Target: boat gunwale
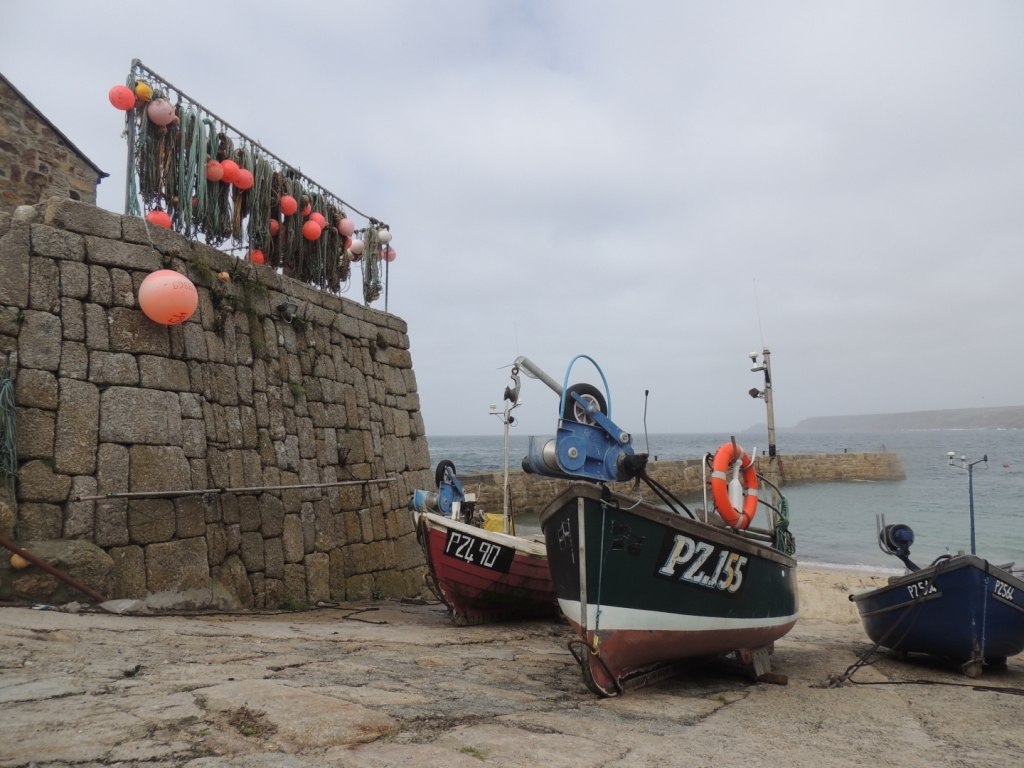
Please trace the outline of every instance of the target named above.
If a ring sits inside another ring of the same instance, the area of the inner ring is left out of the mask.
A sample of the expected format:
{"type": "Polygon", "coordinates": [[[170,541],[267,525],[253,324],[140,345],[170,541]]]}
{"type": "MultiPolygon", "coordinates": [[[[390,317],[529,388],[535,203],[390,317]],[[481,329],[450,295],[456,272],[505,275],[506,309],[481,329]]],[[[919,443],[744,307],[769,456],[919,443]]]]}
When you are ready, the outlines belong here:
{"type": "Polygon", "coordinates": [[[929,566],[891,579],[887,585],[850,594],[848,599],[855,603],[859,603],[873,596],[877,597],[889,591],[922,581],[952,573],[963,568],[974,567],[988,575],[992,575],[1017,589],[1024,591],[1024,581],[1010,572],[993,565],[988,561],[976,555],[956,555],[951,560],[929,566]],[[942,572],[936,573],[940,567],[942,572]]]}
{"type": "Polygon", "coordinates": [[[606,486],[581,482],[575,482],[551,500],[539,515],[542,531],[550,518],[561,510],[570,499],[581,497],[599,501],[609,496],[616,502],[621,510],[637,514],[659,524],[687,534],[694,534],[723,546],[750,551],[757,556],[790,568],[797,568],[797,560],[759,541],[745,537],[734,532],[663,510],[644,500],[638,500],[612,490],[606,486]]]}
{"type": "Polygon", "coordinates": [[[502,533],[491,531],[431,513],[419,513],[424,519],[428,528],[432,525],[438,528],[451,528],[464,533],[481,538],[495,544],[511,547],[520,555],[548,560],[545,544],[502,533]]]}

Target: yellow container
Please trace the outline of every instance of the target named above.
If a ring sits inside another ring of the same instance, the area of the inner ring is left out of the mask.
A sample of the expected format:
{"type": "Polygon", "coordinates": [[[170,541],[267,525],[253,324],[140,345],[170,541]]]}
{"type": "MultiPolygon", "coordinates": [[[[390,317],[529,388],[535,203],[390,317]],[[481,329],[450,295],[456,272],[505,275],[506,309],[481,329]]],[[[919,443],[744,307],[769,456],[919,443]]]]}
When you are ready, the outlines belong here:
{"type": "Polygon", "coordinates": [[[504,532],[504,522],[502,514],[485,513],[485,520],[482,529],[494,532],[504,532]]]}

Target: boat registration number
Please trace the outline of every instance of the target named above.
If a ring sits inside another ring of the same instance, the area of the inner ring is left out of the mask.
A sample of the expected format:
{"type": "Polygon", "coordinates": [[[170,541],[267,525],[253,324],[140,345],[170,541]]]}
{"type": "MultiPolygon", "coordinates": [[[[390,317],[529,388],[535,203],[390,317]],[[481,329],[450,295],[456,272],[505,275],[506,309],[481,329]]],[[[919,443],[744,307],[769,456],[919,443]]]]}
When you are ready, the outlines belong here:
{"type": "Polygon", "coordinates": [[[995,594],[1003,598],[1012,602],[1014,595],[1014,588],[1004,582],[996,580],[995,583],[994,590],[995,594]]]}
{"type": "Polygon", "coordinates": [[[916,599],[923,596],[937,592],[937,589],[931,581],[920,581],[907,586],[911,599],[916,599]]]}
{"type": "Polygon", "coordinates": [[[514,548],[493,543],[471,535],[448,528],[445,545],[444,554],[467,563],[479,566],[504,573],[509,573],[515,552],[514,548]]]}
{"type": "Polygon", "coordinates": [[[735,594],[740,590],[744,582],[744,569],[748,561],[747,557],[707,542],[680,534],[671,535],[667,531],[658,562],[663,564],[654,574],[659,577],[685,582],[710,589],[735,594]]]}

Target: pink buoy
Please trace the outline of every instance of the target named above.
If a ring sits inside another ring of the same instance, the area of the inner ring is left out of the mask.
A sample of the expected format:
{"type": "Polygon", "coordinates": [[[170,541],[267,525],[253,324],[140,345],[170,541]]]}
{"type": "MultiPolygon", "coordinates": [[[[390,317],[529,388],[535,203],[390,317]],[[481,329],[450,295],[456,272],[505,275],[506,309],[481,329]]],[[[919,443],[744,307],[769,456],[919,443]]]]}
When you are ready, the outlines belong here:
{"type": "Polygon", "coordinates": [[[172,221],[170,216],[166,212],[159,210],[155,210],[147,214],[145,218],[149,222],[168,229],[172,228],[172,221]]]}
{"type": "Polygon", "coordinates": [[[251,188],[254,183],[254,178],[252,173],[246,169],[240,168],[238,171],[236,180],[233,184],[240,190],[245,191],[251,188]]]}
{"type": "Polygon", "coordinates": [[[116,85],[109,91],[108,96],[110,103],[116,108],[123,111],[128,111],[135,107],[136,103],[136,95],[129,87],[122,85],[116,85]]]}
{"type": "Polygon", "coordinates": [[[322,230],[326,224],[326,220],[324,216],[318,212],[314,212],[310,214],[309,219],[319,224],[322,230]]]}
{"type": "Polygon", "coordinates": [[[396,249],[389,246],[387,246],[381,249],[381,259],[389,263],[394,261],[396,257],[397,253],[396,249]]]}
{"type": "Polygon", "coordinates": [[[157,99],[150,102],[147,108],[148,119],[155,124],[161,126],[166,126],[173,122],[176,117],[173,105],[165,99],[157,99]]]}
{"type": "Polygon", "coordinates": [[[280,228],[280,222],[276,219],[271,219],[269,226],[270,236],[276,236],[280,228]]]}
{"type": "Polygon", "coordinates": [[[321,236],[322,228],[317,222],[310,220],[305,222],[302,228],[302,235],[308,240],[312,241],[316,240],[321,236]]]}
{"type": "Polygon", "coordinates": [[[212,159],[207,162],[205,174],[208,181],[214,182],[218,182],[222,180],[224,173],[221,163],[213,159],[212,159]]]}
{"type": "Polygon", "coordinates": [[[233,184],[237,181],[240,168],[234,161],[228,160],[224,160],[220,162],[223,169],[223,174],[222,181],[225,183],[233,184]]]}
{"type": "Polygon", "coordinates": [[[294,215],[298,209],[298,204],[294,197],[286,195],[280,198],[280,208],[282,213],[287,216],[294,215]]]}
{"type": "Polygon", "coordinates": [[[338,231],[342,236],[349,237],[355,232],[355,223],[351,220],[347,218],[343,218],[338,225],[338,231]]]}
{"type": "Polygon", "coordinates": [[[139,287],[138,302],[143,311],[151,320],[164,325],[175,325],[188,320],[194,313],[198,304],[198,294],[194,285],[187,277],[171,270],[160,270],[147,276],[139,287]]]}
{"type": "Polygon", "coordinates": [[[364,244],[362,240],[354,239],[349,246],[349,248],[354,256],[362,256],[364,249],[364,244]]]}

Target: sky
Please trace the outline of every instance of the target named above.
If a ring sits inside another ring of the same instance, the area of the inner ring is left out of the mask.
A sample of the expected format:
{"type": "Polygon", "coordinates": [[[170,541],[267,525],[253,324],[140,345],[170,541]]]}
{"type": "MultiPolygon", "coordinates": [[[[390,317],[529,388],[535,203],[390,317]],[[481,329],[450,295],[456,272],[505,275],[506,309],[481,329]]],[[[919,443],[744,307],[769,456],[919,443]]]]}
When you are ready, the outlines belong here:
{"type": "MultiPolygon", "coordinates": [[[[746,393],[763,382],[746,355],[767,345],[772,353],[776,423],[788,427],[807,417],[1022,404],[1024,251],[1024,5],[1017,2],[497,2],[193,2],[0,2],[0,71],[110,176],[98,188],[101,207],[123,210],[125,149],[122,116],[106,101],[109,87],[123,82],[135,57],[348,202],[391,225],[398,257],[390,266],[388,310],[406,320],[428,436],[501,433],[488,407],[500,401],[515,356],[525,354],[560,382],[572,357],[587,353],[601,365],[611,389],[613,421],[641,433],[645,390],[650,390],[647,423],[653,433],[739,431],[764,420],[764,404],[746,393]]],[[[520,432],[554,434],[558,397],[539,382],[523,379],[520,432]]],[[[570,379],[600,384],[599,377],[583,360],[570,379]]],[[[359,284],[346,295],[361,302],[359,284]]]]}

